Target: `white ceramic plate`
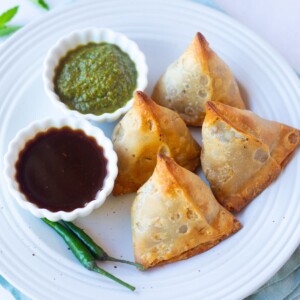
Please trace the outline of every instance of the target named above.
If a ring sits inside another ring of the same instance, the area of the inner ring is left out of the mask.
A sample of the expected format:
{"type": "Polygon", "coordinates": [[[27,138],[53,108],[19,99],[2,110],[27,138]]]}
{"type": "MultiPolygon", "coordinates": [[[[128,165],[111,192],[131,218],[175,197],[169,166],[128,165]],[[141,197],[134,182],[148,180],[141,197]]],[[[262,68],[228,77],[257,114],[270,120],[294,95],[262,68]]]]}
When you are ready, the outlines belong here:
{"type": "MultiPolygon", "coordinates": [[[[207,252],[187,260],[145,272],[140,272],[129,266],[105,263],[104,267],[136,286],[138,291],[133,293],[98,275],[85,270],[76,260],[59,237],[41,222],[19,207],[8,193],[1,173],[0,184],[0,272],[13,284],[34,299],[52,300],[57,299],[72,300],[117,299],[206,299],[242,299],[260,286],[280,268],[296,248],[300,240],[300,155],[299,150],[280,177],[238,216],[245,227],[232,237],[207,252]]],[[[61,115],[52,106],[43,89],[41,74],[42,61],[48,49],[62,36],[73,30],[92,26],[107,27],[124,33],[137,42],[146,57],[149,68],[149,86],[146,92],[151,93],[154,84],[166,66],[184,50],[197,31],[203,32],[212,46],[230,66],[240,83],[252,109],[263,117],[279,121],[300,128],[299,81],[288,66],[270,47],[254,34],[226,16],[208,8],[191,2],[173,1],[106,0],[90,2],[68,7],[64,10],[55,11],[21,31],[5,43],[0,52],[0,120],[1,137],[0,142],[0,170],[3,170],[3,157],[9,142],[19,129],[27,125],[30,121],[48,116],[61,115]]],[[[130,224],[130,207],[134,194],[126,197],[108,199],[102,207],[91,215],[76,221],[115,257],[133,258],[130,224]]],[[[102,124],[101,128],[110,136],[114,124],[102,124]]],[[[193,132],[200,138],[196,128],[193,132]]]]}

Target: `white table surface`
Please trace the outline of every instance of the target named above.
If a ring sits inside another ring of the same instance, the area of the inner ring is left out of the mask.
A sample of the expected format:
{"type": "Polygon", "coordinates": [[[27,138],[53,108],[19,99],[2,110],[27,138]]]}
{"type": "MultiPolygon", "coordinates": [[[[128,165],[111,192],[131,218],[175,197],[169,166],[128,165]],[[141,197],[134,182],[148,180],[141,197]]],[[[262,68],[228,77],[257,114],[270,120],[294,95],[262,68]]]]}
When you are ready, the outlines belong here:
{"type": "Polygon", "coordinates": [[[214,0],[221,8],[231,16],[239,21],[258,34],[271,44],[290,64],[299,74],[300,72],[300,1],[298,0],[214,0]]]}
{"type": "MultiPolygon", "coordinates": [[[[296,71],[300,73],[300,19],[299,15],[300,11],[300,0],[214,0],[224,11],[254,31],[267,41],[276,49],[277,49],[296,71]]],[[[40,8],[34,5],[28,0],[1,0],[0,5],[0,13],[16,5],[20,5],[19,12],[10,24],[17,25],[23,25],[27,24],[36,18],[43,15],[47,14],[47,11],[40,8]]],[[[67,2],[73,2],[70,0],[66,1],[60,0],[46,0],[51,9],[63,5],[67,2]]],[[[7,291],[0,287],[0,300],[11,300],[13,298],[7,291]]]]}
{"type": "MultiPolygon", "coordinates": [[[[214,0],[223,10],[258,34],[271,44],[276,49],[277,49],[296,71],[300,73],[300,1],[298,0],[214,0]]],[[[33,20],[37,17],[47,13],[47,11],[35,6],[28,0],[0,0],[0,12],[19,4],[21,9],[11,23],[24,25],[33,20]]],[[[46,0],[52,9],[67,2],[72,2],[72,0],[46,0]]]]}

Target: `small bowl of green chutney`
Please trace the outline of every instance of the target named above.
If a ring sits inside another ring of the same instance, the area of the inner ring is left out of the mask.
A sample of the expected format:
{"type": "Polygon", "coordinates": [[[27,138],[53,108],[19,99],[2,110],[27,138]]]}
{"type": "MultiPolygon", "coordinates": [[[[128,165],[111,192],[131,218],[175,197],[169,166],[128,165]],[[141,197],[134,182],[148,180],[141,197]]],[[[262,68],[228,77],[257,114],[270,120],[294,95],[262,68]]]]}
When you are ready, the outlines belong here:
{"type": "Polygon", "coordinates": [[[109,29],[97,28],[88,28],[80,31],[75,31],[68,35],[61,38],[49,51],[44,62],[43,79],[46,92],[54,105],[58,107],[67,114],[97,122],[114,121],[124,114],[132,107],[133,101],[133,95],[136,90],[145,90],[148,82],[147,77],[148,69],[144,55],[135,42],[129,39],[123,34],[115,32],[109,29]]]}

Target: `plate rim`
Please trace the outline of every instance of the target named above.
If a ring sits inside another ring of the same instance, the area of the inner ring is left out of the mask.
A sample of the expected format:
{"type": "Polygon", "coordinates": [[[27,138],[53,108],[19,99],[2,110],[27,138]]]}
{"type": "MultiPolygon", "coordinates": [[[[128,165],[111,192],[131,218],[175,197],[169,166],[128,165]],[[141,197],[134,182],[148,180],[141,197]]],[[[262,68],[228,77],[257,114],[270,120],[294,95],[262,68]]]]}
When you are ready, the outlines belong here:
{"type": "MultiPolygon", "coordinates": [[[[225,19],[231,23],[238,25],[241,30],[249,33],[262,45],[270,51],[270,52],[276,59],[285,71],[289,74],[290,78],[294,81],[295,86],[295,90],[298,94],[298,98],[300,98],[299,80],[295,72],[289,65],[283,57],[265,41],[259,36],[243,25],[238,22],[227,15],[214,9],[204,5],[200,3],[196,3],[191,1],[178,1],[175,3],[188,3],[188,5],[191,5],[201,9],[209,11],[214,14],[219,15],[220,18],[225,19]]],[[[14,42],[18,40],[24,34],[31,31],[31,27],[32,28],[36,26],[44,20],[45,16],[43,16],[29,24],[18,32],[8,40],[0,46],[0,49],[3,51],[8,48],[13,46],[14,42]]],[[[46,18],[50,19],[54,16],[68,9],[75,9],[79,6],[85,6],[90,3],[98,3],[98,0],[89,0],[82,3],[82,1],[71,5],[67,5],[54,10],[47,14],[46,18]]],[[[292,254],[298,246],[300,242],[300,234],[296,242],[294,242],[294,249],[291,248],[282,260],[282,263],[278,264],[276,268],[274,268],[270,275],[265,278],[263,283],[259,284],[260,287],[264,283],[275,274],[288,259],[292,254]]],[[[29,295],[25,289],[23,291],[22,287],[12,284],[25,294],[29,295]]],[[[246,296],[250,294],[258,288],[254,286],[251,291],[243,296],[246,296]]],[[[0,274],[11,282],[13,282],[13,280],[4,274],[0,274]]],[[[158,0],[148,1],[159,5],[161,2],[158,0]]],[[[170,0],[166,0],[164,3],[174,4],[174,2],[170,0]]],[[[138,2],[136,1],[128,1],[128,4],[138,2]]],[[[101,2],[107,2],[111,3],[112,1],[106,0],[101,2]]],[[[121,1],[115,0],[113,2],[119,2],[121,1]]],[[[0,56],[0,60],[3,55],[2,53],[0,56]]],[[[2,214],[0,210],[0,215],[2,214]]]]}

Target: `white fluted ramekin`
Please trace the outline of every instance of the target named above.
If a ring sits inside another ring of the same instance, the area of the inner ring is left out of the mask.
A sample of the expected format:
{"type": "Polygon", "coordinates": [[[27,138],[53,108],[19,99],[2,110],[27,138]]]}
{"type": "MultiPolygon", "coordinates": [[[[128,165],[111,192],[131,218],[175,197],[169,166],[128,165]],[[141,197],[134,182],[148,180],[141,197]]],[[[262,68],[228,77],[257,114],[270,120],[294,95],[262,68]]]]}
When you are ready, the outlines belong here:
{"type": "Polygon", "coordinates": [[[55,70],[58,65],[60,60],[71,50],[79,46],[87,44],[91,42],[98,43],[105,42],[117,45],[123,52],[127,53],[135,64],[137,72],[137,86],[133,94],[137,90],[144,91],[148,82],[147,78],[148,70],[145,57],[134,41],[130,40],[123,34],[115,32],[109,29],[101,28],[88,28],[83,30],[73,32],[68,35],[63,37],[49,50],[44,62],[43,71],[43,79],[45,91],[50,98],[53,104],[66,113],[71,114],[75,117],[80,117],[97,122],[114,121],[127,112],[133,106],[133,97],[122,107],[111,113],[105,113],[100,115],[90,114],[83,114],[75,110],[71,109],[60,100],[58,95],[55,93],[53,80],[55,75],[55,70]]]}
{"type": "Polygon", "coordinates": [[[117,166],[117,156],[113,149],[112,142],[104,134],[102,130],[92,125],[86,120],[68,117],[69,118],[61,118],[57,119],[49,118],[39,121],[33,122],[19,132],[10,143],[4,159],[4,174],[10,191],[20,206],[29,211],[35,216],[41,218],[46,218],[52,221],[56,221],[60,220],[71,221],[79,217],[83,217],[88,215],[95,209],[101,206],[105,201],[107,197],[111,192],[113,188],[115,179],[118,171],[117,166]],[[66,126],[75,130],[81,129],[87,136],[94,137],[98,145],[102,147],[104,156],[107,160],[107,164],[106,168],[107,172],[102,188],[98,192],[95,199],[87,203],[84,207],[78,208],[70,212],[62,211],[53,212],[44,208],[40,208],[26,199],[25,195],[20,191],[16,176],[16,170],[15,165],[19,157],[19,154],[25,146],[27,142],[35,137],[38,133],[46,131],[51,128],[61,128],[66,126]]]}

